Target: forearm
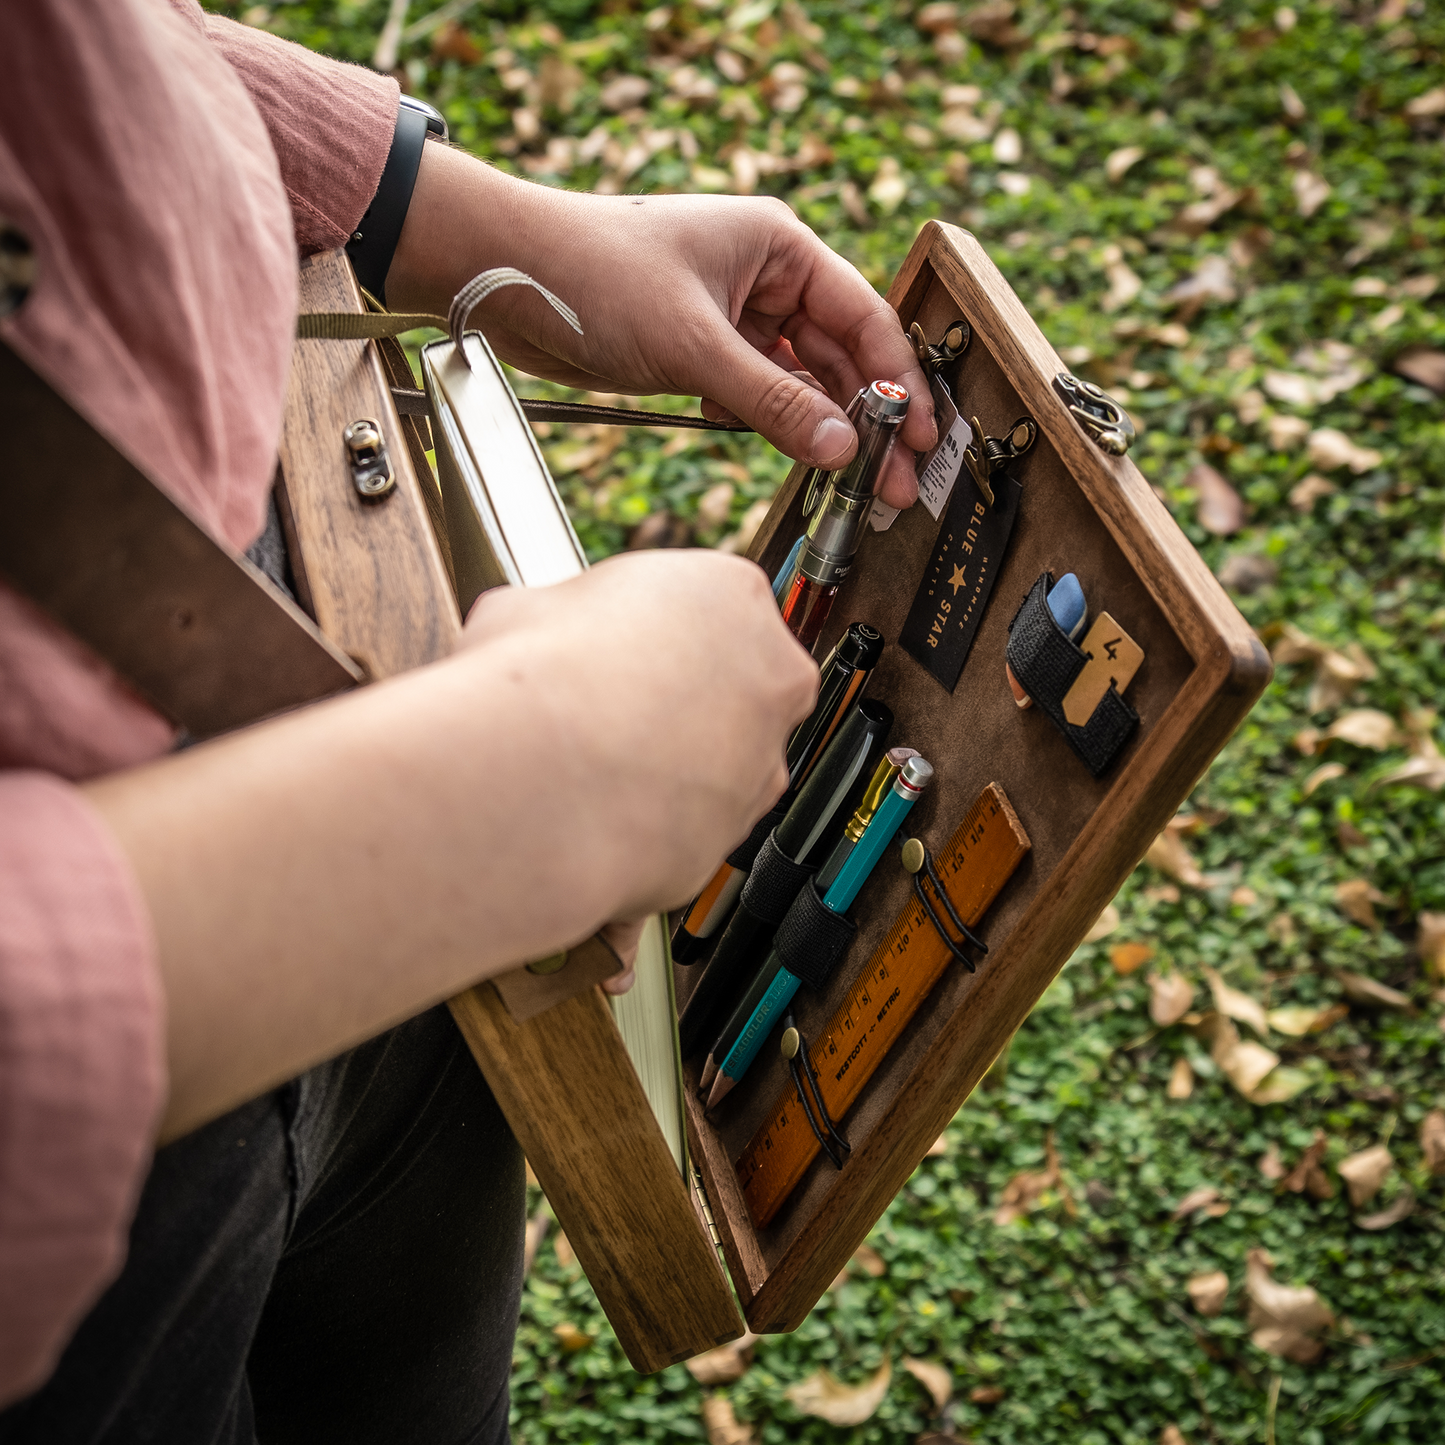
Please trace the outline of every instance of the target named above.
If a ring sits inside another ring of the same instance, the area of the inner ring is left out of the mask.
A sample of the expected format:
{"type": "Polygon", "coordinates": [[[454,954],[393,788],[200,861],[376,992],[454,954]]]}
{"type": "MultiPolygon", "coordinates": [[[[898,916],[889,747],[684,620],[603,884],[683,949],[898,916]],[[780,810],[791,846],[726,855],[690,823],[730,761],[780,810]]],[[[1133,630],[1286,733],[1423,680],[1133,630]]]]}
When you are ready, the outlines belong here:
{"type": "Polygon", "coordinates": [[[96,783],[87,790],[133,864],[152,913],[168,1010],[169,1101],[161,1134],[170,1138],[480,979],[585,937],[614,911],[619,881],[598,863],[596,831],[570,805],[567,769],[548,764],[568,749],[505,648],[488,667],[440,665],[96,783]],[[448,732],[475,740],[466,749],[443,745],[448,732]]]}

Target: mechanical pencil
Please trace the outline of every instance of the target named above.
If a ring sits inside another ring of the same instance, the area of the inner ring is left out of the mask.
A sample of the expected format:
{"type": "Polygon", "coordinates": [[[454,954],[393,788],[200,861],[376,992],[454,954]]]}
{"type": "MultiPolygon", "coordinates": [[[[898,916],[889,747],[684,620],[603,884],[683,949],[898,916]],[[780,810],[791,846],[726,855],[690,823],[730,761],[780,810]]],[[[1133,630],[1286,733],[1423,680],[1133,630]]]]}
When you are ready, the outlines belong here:
{"type": "MultiPolygon", "coordinates": [[[[850,906],[917,799],[933,777],[933,768],[924,758],[914,756],[905,763],[893,785],[823,899],[824,906],[835,912],[842,913],[850,906]]],[[[733,1089],[758,1053],[774,1021],[790,1003],[801,982],[786,966],[779,968],[771,984],[712,1081],[706,1107],[712,1108],[733,1089]]]]}

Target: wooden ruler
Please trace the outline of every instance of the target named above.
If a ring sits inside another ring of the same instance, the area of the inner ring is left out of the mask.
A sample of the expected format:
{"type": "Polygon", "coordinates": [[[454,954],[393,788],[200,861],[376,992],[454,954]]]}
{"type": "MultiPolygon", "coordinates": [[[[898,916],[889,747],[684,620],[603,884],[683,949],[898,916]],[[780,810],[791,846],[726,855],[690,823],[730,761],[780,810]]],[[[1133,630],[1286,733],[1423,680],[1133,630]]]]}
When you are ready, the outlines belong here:
{"type": "MultiPolygon", "coordinates": [[[[950,964],[953,956],[913,895],[840,1008],[809,1052],[828,1114],[839,1122],[950,964]]],[[[1032,845],[1000,785],[989,783],[934,861],[938,875],[960,916],[972,927],[980,921],[1032,845]]],[[[750,1215],[758,1228],[767,1226],[820,1151],[795,1088],[788,1089],[770,1113],[735,1166],[750,1215]]]]}

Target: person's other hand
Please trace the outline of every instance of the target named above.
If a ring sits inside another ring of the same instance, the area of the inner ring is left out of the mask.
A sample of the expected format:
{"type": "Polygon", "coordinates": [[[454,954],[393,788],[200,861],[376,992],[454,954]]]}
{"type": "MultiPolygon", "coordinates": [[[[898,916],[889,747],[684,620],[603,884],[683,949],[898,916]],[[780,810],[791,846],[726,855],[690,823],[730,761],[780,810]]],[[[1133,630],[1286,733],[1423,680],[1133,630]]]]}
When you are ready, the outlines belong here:
{"type": "Polygon", "coordinates": [[[766,576],[754,564],[713,551],[637,552],[602,563],[579,578],[547,589],[499,588],[482,595],[469,617],[455,665],[465,672],[468,653],[483,653],[488,676],[520,690],[535,715],[535,754],[511,761],[511,773],[535,793],[537,815],[551,817],[585,843],[585,878],[570,876],[558,886],[596,890],[593,919],[635,920],[684,902],[786,789],[785,740],[817,699],[818,670],[781,621],[766,576]]]}
{"type": "Polygon", "coordinates": [[[633,394],[669,393],[704,397],[704,412],[714,419],[741,418],[793,459],[831,468],[842,466],[856,451],[856,434],[842,411],[860,387],[875,379],[896,380],[913,398],[881,495],[887,503],[905,508],[917,497],[913,453],[933,446],[937,433],[929,387],[896,315],[851,265],[829,249],[778,200],[696,196],[596,197],[529,184],[490,170],[462,153],[428,145],[387,293],[395,306],[440,306],[473,274],[491,266],[514,264],[575,308],[585,333],[579,337],[536,293],[518,286],[497,292],[472,317],[507,361],[528,372],[576,387],[633,394]]]}

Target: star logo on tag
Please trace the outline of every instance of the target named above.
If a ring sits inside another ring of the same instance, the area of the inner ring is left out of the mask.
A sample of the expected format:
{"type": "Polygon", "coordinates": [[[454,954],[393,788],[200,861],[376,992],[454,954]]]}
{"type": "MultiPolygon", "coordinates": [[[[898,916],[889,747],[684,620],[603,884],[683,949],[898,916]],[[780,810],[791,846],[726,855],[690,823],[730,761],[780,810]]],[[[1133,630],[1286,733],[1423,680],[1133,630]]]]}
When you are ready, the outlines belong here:
{"type": "Polygon", "coordinates": [[[955,565],[948,584],[952,587],[955,595],[963,587],[968,585],[963,566],[955,565]]]}

